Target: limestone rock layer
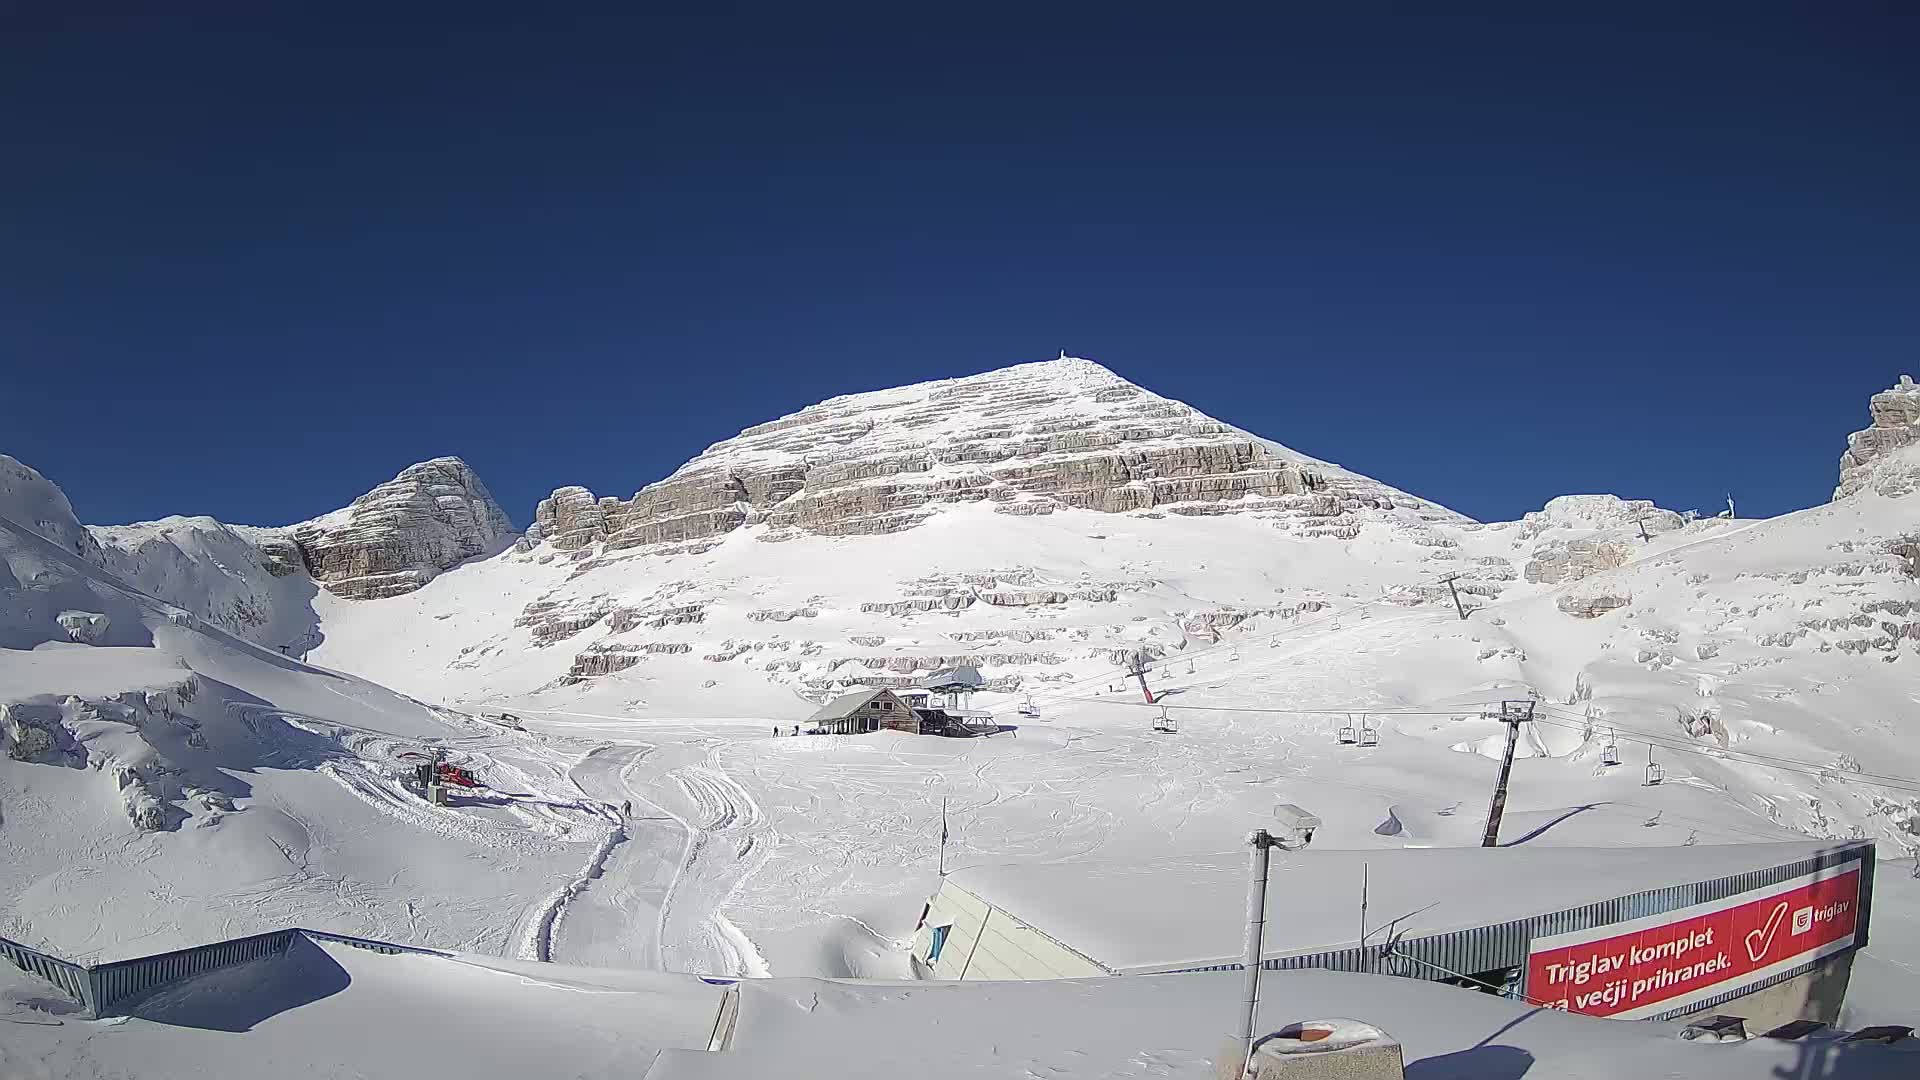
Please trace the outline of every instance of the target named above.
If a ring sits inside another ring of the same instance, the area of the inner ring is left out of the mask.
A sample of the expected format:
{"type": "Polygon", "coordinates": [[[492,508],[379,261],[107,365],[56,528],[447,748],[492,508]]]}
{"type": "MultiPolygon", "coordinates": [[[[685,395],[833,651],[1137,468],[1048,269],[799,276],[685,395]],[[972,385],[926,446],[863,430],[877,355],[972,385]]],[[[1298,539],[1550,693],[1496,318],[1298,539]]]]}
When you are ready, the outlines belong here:
{"type": "Polygon", "coordinates": [[[1871,426],[1849,436],[1847,449],[1841,457],[1839,482],[1833,497],[1837,500],[1868,489],[1890,496],[1906,495],[1920,487],[1920,387],[1906,374],[1891,389],[1875,394],[1870,401],[1871,426]]]}
{"type": "Polygon", "coordinates": [[[1059,508],[1187,514],[1276,511],[1327,527],[1352,510],[1403,510],[1411,517],[1461,521],[1443,508],[1228,426],[1182,403],[1154,395],[1090,361],[1065,357],[966,377],[833,398],[717,443],[671,475],[626,499],[598,498],[584,487],[562,487],[540,503],[529,539],[566,552],[602,542],[609,549],[715,540],[749,524],[766,525],[763,539],[799,534],[844,535],[894,533],[917,526],[944,505],[985,502],[1006,513],[1045,514],[1059,508]]]}
{"type": "Polygon", "coordinates": [[[310,572],[326,589],[340,596],[361,599],[398,595],[416,590],[439,573],[469,559],[494,554],[516,539],[511,523],[473,470],[458,457],[442,457],[410,466],[342,509],[289,529],[310,572]]]}

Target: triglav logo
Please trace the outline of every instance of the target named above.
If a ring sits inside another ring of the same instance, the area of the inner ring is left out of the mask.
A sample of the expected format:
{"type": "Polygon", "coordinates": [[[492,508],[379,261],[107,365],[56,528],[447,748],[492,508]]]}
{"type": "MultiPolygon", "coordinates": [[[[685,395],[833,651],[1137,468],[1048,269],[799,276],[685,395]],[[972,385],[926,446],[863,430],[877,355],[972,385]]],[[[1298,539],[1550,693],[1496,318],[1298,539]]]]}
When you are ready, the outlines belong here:
{"type": "Polygon", "coordinates": [[[1793,914],[1791,934],[1797,936],[1807,933],[1813,928],[1814,922],[1813,908],[1810,906],[1797,909],[1793,914]]]}

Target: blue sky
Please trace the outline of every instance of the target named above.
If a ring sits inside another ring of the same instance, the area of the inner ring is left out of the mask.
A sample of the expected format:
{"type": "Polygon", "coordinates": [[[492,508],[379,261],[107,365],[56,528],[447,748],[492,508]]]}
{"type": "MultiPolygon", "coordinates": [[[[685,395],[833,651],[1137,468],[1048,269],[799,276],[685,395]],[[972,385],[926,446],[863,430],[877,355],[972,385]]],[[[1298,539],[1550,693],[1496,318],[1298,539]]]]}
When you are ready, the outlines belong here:
{"type": "Polygon", "coordinates": [[[1916,140],[1920,8],[1899,3],[1598,5],[1272,5],[1238,10],[1009,7],[662,5],[191,5],[16,9],[0,46],[0,363],[1,447],[59,481],[89,522],[205,512],[233,522],[286,523],[336,507],[415,460],[452,452],[470,460],[518,523],[559,484],[626,496],[724,436],[828,396],[1076,353],[1229,421],[1484,519],[1512,518],[1558,493],[1604,491],[1711,509],[1731,489],[1745,514],[1777,513],[1823,501],[1870,394],[1920,366],[1920,152],[1916,140]]]}

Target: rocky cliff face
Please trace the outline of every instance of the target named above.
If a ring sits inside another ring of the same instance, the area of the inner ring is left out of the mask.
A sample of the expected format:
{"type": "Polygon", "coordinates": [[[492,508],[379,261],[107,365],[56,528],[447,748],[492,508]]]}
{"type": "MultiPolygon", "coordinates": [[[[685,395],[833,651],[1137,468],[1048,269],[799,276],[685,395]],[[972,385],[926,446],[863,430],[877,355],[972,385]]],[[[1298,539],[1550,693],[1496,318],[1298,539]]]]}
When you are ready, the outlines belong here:
{"type": "Polygon", "coordinates": [[[1902,375],[1897,385],[1872,397],[1870,403],[1871,426],[1850,436],[1840,462],[1840,479],[1833,496],[1836,500],[1870,489],[1889,496],[1905,495],[1920,487],[1920,388],[1910,376],[1902,375]]]}
{"type": "MultiPolygon", "coordinates": [[[[464,561],[500,551],[515,538],[510,521],[469,465],[457,457],[443,457],[412,465],[341,510],[289,528],[308,571],[329,591],[344,597],[360,599],[399,595],[415,590],[441,572],[464,561]]],[[[290,573],[294,560],[282,551],[275,560],[290,573]]]]}
{"type": "Polygon", "coordinates": [[[914,528],[947,504],[987,502],[1008,515],[1048,514],[1060,508],[1190,515],[1267,512],[1307,529],[1341,529],[1357,511],[1400,510],[1410,519],[1461,520],[1443,508],[1230,427],[1182,403],[1154,395],[1090,361],[1065,357],[966,377],[835,398],[752,428],[709,449],[670,476],[627,499],[597,498],[584,487],[564,487],[539,504],[529,539],[565,552],[604,542],[609,550],[670,543],[696,549],[746,525],[765,525],[761,539],[888,533],[914,528]]]}

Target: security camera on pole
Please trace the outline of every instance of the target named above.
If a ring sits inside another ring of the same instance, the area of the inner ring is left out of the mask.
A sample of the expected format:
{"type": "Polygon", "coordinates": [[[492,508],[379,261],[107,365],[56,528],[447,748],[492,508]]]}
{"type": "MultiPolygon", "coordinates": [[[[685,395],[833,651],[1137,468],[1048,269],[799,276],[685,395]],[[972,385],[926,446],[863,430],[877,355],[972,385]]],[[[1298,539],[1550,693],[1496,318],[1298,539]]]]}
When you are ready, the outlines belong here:
{"type": "Polygon", "coordinates": [[[1251,851],[1247,911],[1246,953],[1243,963],[1246,978],[1243,1006],[1233,1043],[1228,1049],[1229,1061],[1222,1063],[1221,1075],[1246,1076],[1253,1058],[1259,993],[1259,980],[1264,950],[1264,930],[1270,849],[1297,850],[1308,845],[1322,820],[1294,804],[1284,803],[1275,807],[1276,827],[1271,831],[1265,828],[1255,830],[1247,837],[1251,851]],[[1231,1064],[1238,1062],[1239,1068],[1231,1071],[1231,1064]]]}

